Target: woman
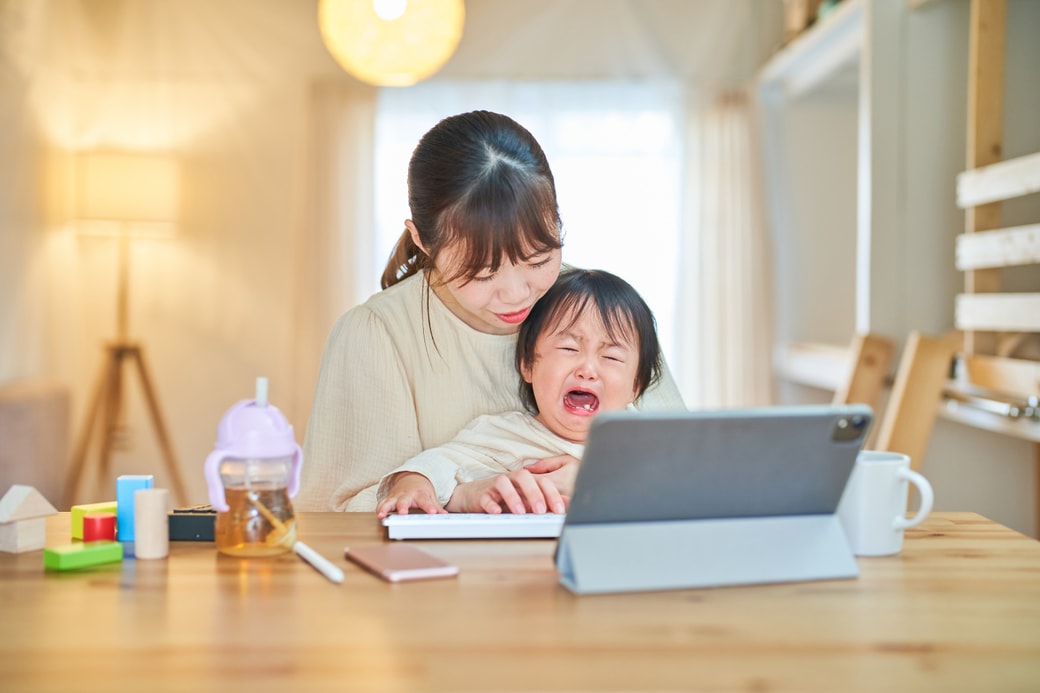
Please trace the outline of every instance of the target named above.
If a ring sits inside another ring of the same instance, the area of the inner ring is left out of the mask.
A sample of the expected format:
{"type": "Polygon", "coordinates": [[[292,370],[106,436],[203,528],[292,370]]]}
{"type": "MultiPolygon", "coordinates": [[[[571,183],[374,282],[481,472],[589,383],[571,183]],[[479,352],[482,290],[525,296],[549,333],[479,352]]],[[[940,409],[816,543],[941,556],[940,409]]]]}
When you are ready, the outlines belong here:
{"type": "MultiPolygon", "coordinates": [[[[554,284],[561,266],[562,231],[553,176],[541,147],[526,129],[504,115],[478,111],[445,118],[421,138],[409,163],[408,184],[411,216],[382,276],[382,291],[345,313],[334,326],[322,360],[315,400],[305,438],[301,491],[293,503],[301,510],[374,511],[380,478],[423,450],[445,443],[477,416],[521,409],[513,364],[517,331],[536,301],[554,284]]],[[[642,407],[682,407],[682,400],[668,374],[639,401],[642,407]]],[[[565,494],[572,479],[574,458],[555,458],[528,467],[530,473],[548,473],[565,494]]]]}

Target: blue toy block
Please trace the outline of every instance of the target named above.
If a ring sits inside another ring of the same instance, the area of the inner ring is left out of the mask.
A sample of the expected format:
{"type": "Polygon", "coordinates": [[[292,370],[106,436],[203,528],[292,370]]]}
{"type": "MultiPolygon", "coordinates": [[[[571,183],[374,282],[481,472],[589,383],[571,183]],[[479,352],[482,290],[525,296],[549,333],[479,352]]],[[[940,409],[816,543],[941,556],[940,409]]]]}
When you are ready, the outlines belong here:
{"type": "Polygon", "coordinates": [[[154,482],[154,475],[122,475],[117,478],[116,488],[117,514],[117,539],[121,542],[131,542],[135,540],[134,523],[134,494],[136,490],[153,488],[154,482]]]}

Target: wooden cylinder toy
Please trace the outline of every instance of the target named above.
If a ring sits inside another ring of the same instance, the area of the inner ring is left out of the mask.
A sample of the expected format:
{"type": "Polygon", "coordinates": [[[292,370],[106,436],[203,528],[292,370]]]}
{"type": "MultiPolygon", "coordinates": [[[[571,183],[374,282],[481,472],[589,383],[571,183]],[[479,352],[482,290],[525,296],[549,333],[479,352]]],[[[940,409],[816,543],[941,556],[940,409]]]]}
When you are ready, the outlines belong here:
{"type": "Polygon", "coordinates": [[[107,512],[85,513],[82,519],[82,539],[85,542],[100,541],[114,541],[116,538],[116,514],[107,512]]]}
{"type": "Polygon", "coordinates": [[[138,559],[158,559],[167,557],[169,550],[169,537],[168,518],[169,494],[167,489],[140,489],[134,492],[134,556],[138,559]]]}

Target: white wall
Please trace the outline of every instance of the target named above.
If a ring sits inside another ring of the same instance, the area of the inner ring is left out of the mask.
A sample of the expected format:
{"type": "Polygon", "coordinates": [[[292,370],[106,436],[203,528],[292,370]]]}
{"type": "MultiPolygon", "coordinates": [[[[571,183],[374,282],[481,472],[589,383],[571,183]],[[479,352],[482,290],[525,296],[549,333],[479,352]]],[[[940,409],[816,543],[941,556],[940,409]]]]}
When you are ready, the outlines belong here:
{"type": "Polygon", "coordinates": [[[23,114],[22,105],[26,98],[26,86],[18,71],[10,63],[0,61],[0,154],[6,161],[0,168],[0,335],[8,338],[0,338],[0,383],[16,377],[39,377],[46,372],[45,323],[45,284],[41,264],[38,260],[45,239],[38,231],[41,225],[40,200],[42,196],[40,162],[40,143],[34,122],[23,114]]]}
{"type": "Polygon", "coordinates": [[[854,330],[856,234],[857,97],[855,85],[841,79],[779,108],[770,108],[766,146],[771,150],[767,158],[771,183],[766,189],[774,213],[770,219],[770,230],[774,240],[776,282],[775,307],[778,340],[846,344],[854,330]]]}

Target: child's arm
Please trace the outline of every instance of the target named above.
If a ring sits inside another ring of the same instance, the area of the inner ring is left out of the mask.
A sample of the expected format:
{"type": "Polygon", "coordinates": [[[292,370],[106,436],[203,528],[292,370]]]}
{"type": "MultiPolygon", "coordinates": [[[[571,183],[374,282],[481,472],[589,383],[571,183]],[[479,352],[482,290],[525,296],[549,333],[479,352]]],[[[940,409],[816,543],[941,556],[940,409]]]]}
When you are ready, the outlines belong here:
{"type": "Polygon", "coordinates": [[[413,507],[429,514],[442,514],[447,511],[441,506],[437,498],[433,483],[425,476],[416,472],[400,472],[386,480],[387,488],[386,494],[376,508],[377,515],[381,520],[394,512],[401,514],[407,514],[413,507]]]}

